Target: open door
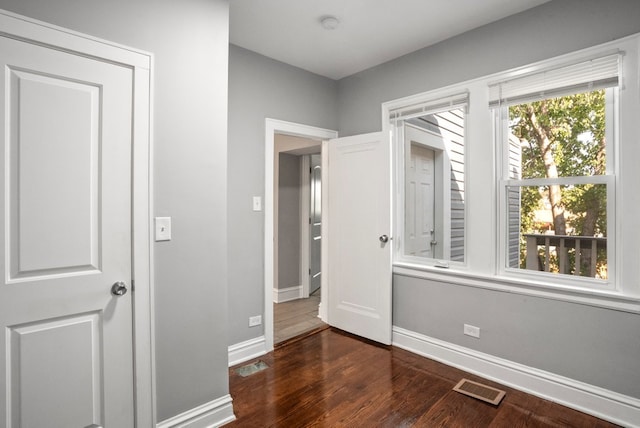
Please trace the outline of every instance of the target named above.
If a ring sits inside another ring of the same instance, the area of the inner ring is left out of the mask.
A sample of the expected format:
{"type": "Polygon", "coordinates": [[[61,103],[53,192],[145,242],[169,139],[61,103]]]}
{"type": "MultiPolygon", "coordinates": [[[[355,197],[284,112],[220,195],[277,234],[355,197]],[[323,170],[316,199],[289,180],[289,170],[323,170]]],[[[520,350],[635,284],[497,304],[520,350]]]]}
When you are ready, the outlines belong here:
{"type": "Polygon", "coordinates": [[[327,249],[327,277],[323,283],[328,285],[328,321],[330,325],[357,335],[385,344],[391,344],[391,307],[392,303],[391,282],[391,244],[390,141],[381,133],[374,133],[330,140],[327,145],[328,155],[328,178],[324,184],[326,191],[325,205],[326,214],[324,226],[327,249]]]}
{"type": "Polygon", "coordinates": [[[321,285],[321,250],[322,248],[321,197],[322,192],[321,187],[321,154],[312,154],[310,157],[310,188],[309,241],[309,295],[316,293],[319,289],[321,285]]]}

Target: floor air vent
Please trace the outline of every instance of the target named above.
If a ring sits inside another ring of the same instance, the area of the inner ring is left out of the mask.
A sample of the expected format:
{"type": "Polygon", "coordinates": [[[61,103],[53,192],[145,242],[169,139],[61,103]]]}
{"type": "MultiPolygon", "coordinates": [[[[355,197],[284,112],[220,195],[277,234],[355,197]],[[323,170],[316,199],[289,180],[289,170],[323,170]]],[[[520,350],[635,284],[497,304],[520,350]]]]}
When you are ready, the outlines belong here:
{"type": "Polygon", "coordinates": [[[453,389],[453,390],[477,399],[490,403],[494,405],[498,405],[505,395],[506,392],[483,384],[466,379],[462,379],[453,389]]]}
{"type": "Polygon", "coordinates": [[[235,369],[235,372],[242,377],[246,377],[253,374],[268,368],[269,367],[263,360],[259,360],[255,362],[235,369]]]}

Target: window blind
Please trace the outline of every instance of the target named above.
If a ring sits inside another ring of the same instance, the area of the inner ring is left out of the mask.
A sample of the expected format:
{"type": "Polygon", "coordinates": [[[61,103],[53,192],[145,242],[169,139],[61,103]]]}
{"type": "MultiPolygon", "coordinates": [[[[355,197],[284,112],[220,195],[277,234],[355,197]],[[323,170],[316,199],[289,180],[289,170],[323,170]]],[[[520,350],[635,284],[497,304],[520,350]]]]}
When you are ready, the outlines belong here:
{"type": "Polygon", "coordinates": [[[469,100],[469,93],[467,92],[462,93],[418,103],[391,110],[390,109],[389,115],[390,121],[405,120],[430,114],[461,108],[466,110],[469,100]]]}
{"type": "Polygon", "coordinates": [[[622,53],[617,53],[605,56],[555,68],[541,71],[490,84],[489,89],[489,104],[490,108],[520,104],[577,93],[619,86],[622,53]]]}

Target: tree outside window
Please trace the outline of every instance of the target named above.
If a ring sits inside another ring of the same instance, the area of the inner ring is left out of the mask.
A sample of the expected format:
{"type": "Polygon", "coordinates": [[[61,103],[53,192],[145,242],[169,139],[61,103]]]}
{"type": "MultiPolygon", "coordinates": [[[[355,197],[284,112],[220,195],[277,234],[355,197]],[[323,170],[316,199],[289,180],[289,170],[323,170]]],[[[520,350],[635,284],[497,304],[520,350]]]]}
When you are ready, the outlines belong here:
{"type": "Polygon", "coordinates": [[[510,149],[520,155],[509,158],[510,179],[520,180],[521,185],[511,187],[510,192],[519,196],[519,215],[513,217],[517,219],[519,231],[518,235],[519,267],[529,269],[607,279],[607,185],[597,180],[591,182],[583,177],[604,176],[607,172],[606,153],[607,145],[606,90],[586,92],[509,106],[509,134],[510,149]],[[527,185],[527,180],[533,180],[531,185],[527,185]],[[536,255],[531,254],[535,247],[536,255]]]}

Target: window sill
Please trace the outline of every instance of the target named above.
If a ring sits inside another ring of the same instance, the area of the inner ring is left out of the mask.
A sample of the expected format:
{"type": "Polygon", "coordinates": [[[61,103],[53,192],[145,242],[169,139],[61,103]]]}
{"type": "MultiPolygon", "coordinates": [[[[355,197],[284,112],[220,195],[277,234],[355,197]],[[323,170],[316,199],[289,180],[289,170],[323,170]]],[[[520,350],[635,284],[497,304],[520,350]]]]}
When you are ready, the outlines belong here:
{"type": "Polygon", "coordinates": [[[403,262],[395,262],[393,266],[393,273],[400,275],[417,278],[434,280],[449,283],[456,285],[480,288],[501,292],[505,292],[586,305],[632,313],[640,314],[640,297],[631,297],[614,291],[604,290],[597,290],[545,283],[540,281],[533,281],[499,275],[486,275],[470,272],[462,268],[444,268],[433,266],[426,266],[403,262]]]}

